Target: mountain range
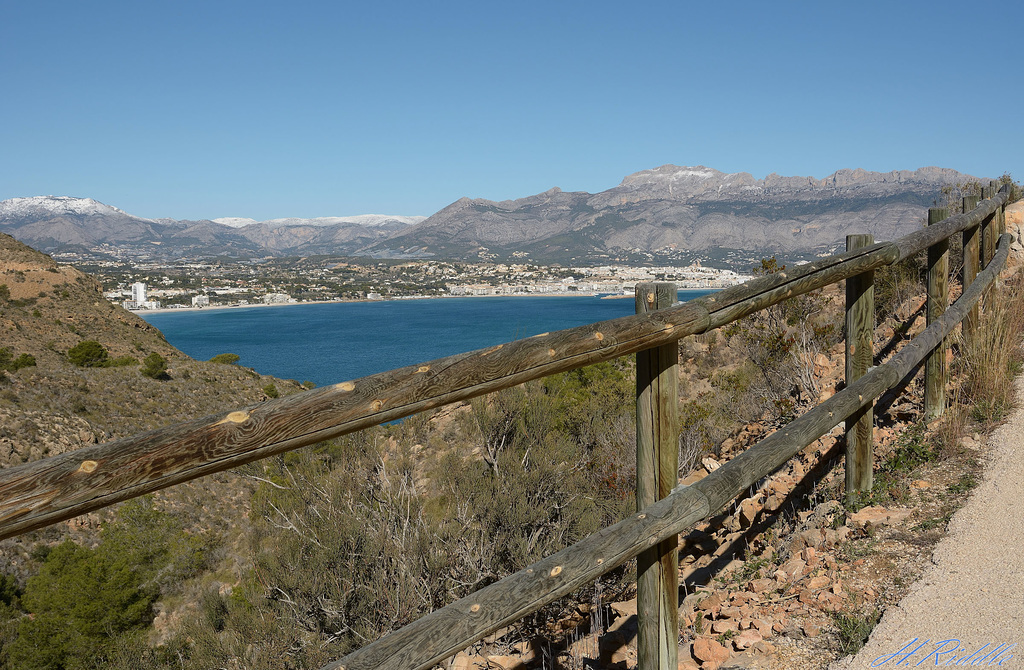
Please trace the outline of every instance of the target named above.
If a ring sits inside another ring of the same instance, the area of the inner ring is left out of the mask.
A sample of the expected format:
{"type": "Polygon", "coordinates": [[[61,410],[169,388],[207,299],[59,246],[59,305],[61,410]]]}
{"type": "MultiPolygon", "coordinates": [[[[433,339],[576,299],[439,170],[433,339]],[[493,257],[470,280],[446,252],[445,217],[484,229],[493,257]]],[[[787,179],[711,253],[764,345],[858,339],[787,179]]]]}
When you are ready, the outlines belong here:
{"type": "Polygon", "coordinates": [[[566,192],[556,188],[521,199],[501,201],[462,198],[429,217],[371,215],[259,221],[235,217],[192,221],[140,218],[94,200],[52,195],[0,201],[0,230],[45,252],[174,259],[216,256],[253,257],[326,254],[388,258],[438,258],[462,260],[527,260],[543,263],[595,263],[619,261],[676,260],[697,254],[713,257],[727,251],[787,255],[825,252],[838,246],[849,233],[872,233],[878,240],[896,238],[923,224],[927,207],[943,199],[942,187],[979,180],[953,170],[935,167],[879,173],[857,169],[839,171],[823,179],[770,175],[760,180],[747,173],[724,173],[710,168],[666,165],[626,176],[618,186],[598,193],[566,192]]]}

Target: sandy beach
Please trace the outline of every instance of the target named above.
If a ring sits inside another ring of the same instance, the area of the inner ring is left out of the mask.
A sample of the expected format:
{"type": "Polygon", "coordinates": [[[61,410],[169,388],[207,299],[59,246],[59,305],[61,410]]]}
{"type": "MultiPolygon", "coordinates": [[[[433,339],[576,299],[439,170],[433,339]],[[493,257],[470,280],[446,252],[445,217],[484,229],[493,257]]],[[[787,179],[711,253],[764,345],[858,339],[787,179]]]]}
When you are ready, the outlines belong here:
{"type": "MultiPolygon", "coordinates": [[[[391,298],[379,300],[357,299],[344,299],[317,301],[304,301],[269,303],[232,304],[228,305],[213,305],[202,307],[163,307],[156,309],[147,309],[129,310],[139,315],[175,312],[191,312],[234,309],[261,308],[267,308],[300,305],[377,302],[391,302],[417,300],[430,300],[446,298],[470,299],[477,298],[510,298],[521,297],[526,298],[595,297],[603,294],[593,292],[551,292],[547,293],[522,293],[487,295],[447,295],[429,296],[423,295],[391,298]]],[[[605,298],[627,298],[632,299],[633,295],[606,295],[605,298]]]]}

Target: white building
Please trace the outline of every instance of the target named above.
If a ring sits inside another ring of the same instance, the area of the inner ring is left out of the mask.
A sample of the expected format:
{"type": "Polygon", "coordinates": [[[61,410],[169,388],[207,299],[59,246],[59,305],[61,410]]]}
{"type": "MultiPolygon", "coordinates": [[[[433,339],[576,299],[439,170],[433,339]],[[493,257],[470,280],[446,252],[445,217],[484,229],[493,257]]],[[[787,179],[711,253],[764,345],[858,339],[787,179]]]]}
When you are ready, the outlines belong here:
{"type": "Polygon", "coordinates": [[[192,297],[191,302],[193,307],[208,307],[210,303],[209,295],[199,295],[192,297]]]}
{"type": "Polygon", "coordinates": [[[287,303],[293,301],[290,295],[282,293],[268,293],[261,298],[264,304],[274,304],[287,303]]]}
{"type": "Polygon", "coordinates": [[[147,302],[147,284],[144,282],[137,282],[132,284],[131,289],[132,295],[131,300],[140,305],[141,305],[147,302]]]}

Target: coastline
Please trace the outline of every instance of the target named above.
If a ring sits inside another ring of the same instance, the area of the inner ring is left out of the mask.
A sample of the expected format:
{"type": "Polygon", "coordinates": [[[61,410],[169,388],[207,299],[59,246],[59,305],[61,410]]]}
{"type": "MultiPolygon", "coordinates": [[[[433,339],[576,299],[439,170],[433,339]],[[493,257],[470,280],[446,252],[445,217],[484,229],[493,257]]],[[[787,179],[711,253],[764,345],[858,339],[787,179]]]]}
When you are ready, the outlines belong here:
{"type": "MultiPolygon", "coordinates": [[[[266,308],[321,304],[392,302],[441,299],[508,298],[554,298],[577,297],[600,297],[600,299],[635,299],[631,294],[604,294],[597,292],[574,292],[521,293],[486,295],[422,295],[392,298],[384,300],[352,299],[316,300],[291,302],[214,305],[203,307],[163,307],[156,309],[129,310],[140,317],[149,314],[196,312],[233,309],[266,308]]],[[[721,288],[681,288],[680,291],[701,291],[712,292],[722,290],[721,288]]]]}
{"type": "MultiPolygon", "coordinates": [[[[128,310],[132,313],[140,316],[149,314],[211,311],[216,310],[281,307],[300,305],[329,304],[339,304],[412,301],[416,300],[492,298],[533,298],[596,297],[603,294],[592,292],[560,292],[558,293],[538,293],[534,294],[524,293],[489,295],[462,295],[414,296],[393,298],[385,300],[349,299],[271,303],[254,303],[242,305],[237,304],[223,305],[212,305],[204,307],[163,307],[156,309],[150,309],[128,310]]],[[[605,297],[610,299],[623,298],[633,299],[633,295],[610,295],[605,297]]]]}

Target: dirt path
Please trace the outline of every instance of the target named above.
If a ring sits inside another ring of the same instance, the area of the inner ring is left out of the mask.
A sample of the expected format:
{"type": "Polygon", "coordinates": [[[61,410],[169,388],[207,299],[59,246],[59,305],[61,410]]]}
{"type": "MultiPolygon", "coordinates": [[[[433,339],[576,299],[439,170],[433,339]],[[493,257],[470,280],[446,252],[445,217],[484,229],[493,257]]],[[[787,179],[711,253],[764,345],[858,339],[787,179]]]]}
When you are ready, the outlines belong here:
{"type": "MultiPolygon", "coordinates": [[[[1024,514],[1020,513],[1024,494],[1024,408],[1017,409],[1011,419],[991,436],[989,453],[985,456],[983,481],[949,523],[948,534],[935,549],[931,565],[898,606],[888,609],[861,652],[831,665],[832,670],[879,667],[884,668],[943,665],[1024,668],[1024,514]]],[[[1024,377],[1017,380],[1017,396],[1024,401],[1024,377]]]]}

